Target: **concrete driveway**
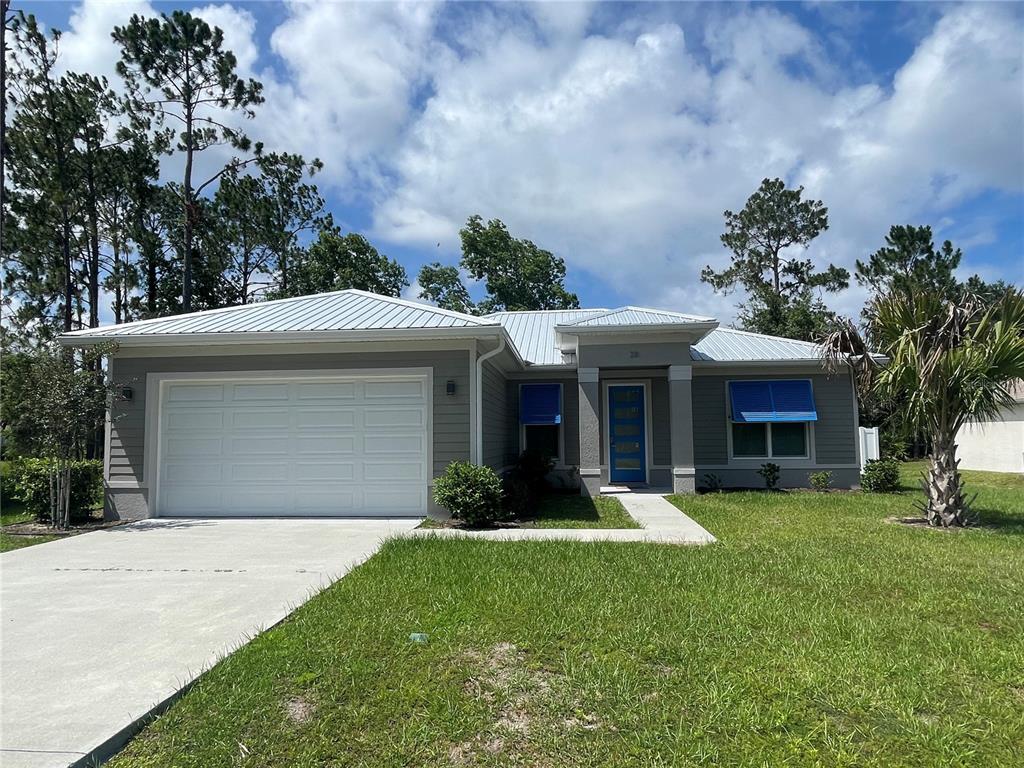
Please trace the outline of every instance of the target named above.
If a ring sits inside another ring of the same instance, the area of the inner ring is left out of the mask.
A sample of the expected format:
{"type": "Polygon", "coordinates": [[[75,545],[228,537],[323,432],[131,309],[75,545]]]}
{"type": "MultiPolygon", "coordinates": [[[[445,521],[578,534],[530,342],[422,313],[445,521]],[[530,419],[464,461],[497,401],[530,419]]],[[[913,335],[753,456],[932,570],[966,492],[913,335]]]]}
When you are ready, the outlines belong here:
{"type": "Polygon", "coordinates": [[[6,768],[25,766],[66,766],[119,745],[133,724],[255,633],[278,622],[308,598],[372,555],[386,537],[410,530],[417,520],[154,520],[87,534],[0,555],[0,763],[6,768]]]}

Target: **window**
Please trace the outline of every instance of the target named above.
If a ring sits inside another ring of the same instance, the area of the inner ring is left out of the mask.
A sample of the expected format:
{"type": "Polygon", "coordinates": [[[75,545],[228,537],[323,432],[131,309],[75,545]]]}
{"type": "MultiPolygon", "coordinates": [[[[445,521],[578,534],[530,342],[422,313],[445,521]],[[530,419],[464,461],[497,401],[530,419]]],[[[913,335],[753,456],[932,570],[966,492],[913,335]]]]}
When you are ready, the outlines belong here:
{"type": "Polygon", "coordinates": [[[809,458],[809,423],[818,420],[810,380],[771,380],[767,381],[733,381],[728,383],[732,458],[809,458]]]}
{"type": "Polygon", "coordinates": [[[557,461],[561,459],[562,425],[561,411],[562,405],[562,386],[556,383],[520,384],[520,401],[521,449],[538,451],[557,461]]]}
{"type": "Polygon", "coordinates": [[[732,457],[737,458],[808,458],[807,437],[807,423],[752,423],[732,422],[732,457]]]}
{"type": "Polygon", "coordinates": [[[559,459],[559,452],[560,425],[523,425],[524,450],[537,451],[553,459],[559,459]]]}

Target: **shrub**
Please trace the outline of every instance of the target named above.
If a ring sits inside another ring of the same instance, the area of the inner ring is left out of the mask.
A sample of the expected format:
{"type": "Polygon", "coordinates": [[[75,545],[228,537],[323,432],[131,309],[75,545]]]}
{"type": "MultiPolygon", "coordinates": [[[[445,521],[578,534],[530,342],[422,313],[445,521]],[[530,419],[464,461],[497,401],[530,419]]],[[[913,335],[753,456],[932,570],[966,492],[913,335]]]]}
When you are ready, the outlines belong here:
{"type": "Polygon", "coordinates": [[[453,517],[471,526],[484,526],[492,524],[500,518],[502,501],[502,482],[492,468],[457,461],[449,464],[443,475],[435,480],[434,497],[437,504],[448,510],[453,517]]]}
{"type": "Polygon", "coordinates": [[[863,490],[878,493],[891,493],[896,491],[900,488],[899,471],[899,463],[891,457],[868,461],[861,475],[861,483],[863,490]]]}
{"type": "MultiPolygon", "coordinates": [[[[48,521],[50,510],[50,476],[54,463],[51,459],[23,458],[10,462],[7,470],[9,477],[4,483],[4,491],[24,502],[26,509],[40,522],[48,521]]],[[[85,517],[101,500],[103,462],[99,460],[71,461],[69,516],[73,518],[85,517]]]]}
{"type": "Polygon", "coordinates": [[[811,487],[815,490],[821,492],[829,490],[832,483],[833,475],[831,471],[820,471],[811,473],[808,476],[811,487]]]}
{"type": "Polygon", "coordinates": [[[535,509],[538,499],[533,489],[518,469],[513,469],[504,476],[502,482],[503,489],[502,504],[505,516],[509,519],[520,520],[530,517],[535,509]]]}
{"type": "Polygon", "coordinates": [[[781,469],[778,464],[772,462],[768,462],[761,465],[757,473],[763,478],[767,489],[773,491],[778,489],[778,484],[780,477],[781,469]]]}
{"type": "Polygon", "coordinates": [[[705,473],[702,478],[702,489],[708,492],[720,492],[723,487],[723,481],[719,475],[712,473],[705,473]]]}
{"type": "Polygon", "coordinates": [[[547,455],[539,451],[527,449],[523,451],[517,459],[515,470],[522,480],[530,486],[533,493],[538,494],[543,493],[548,487],[546,477],[554,469],[554,461],[547,455]]]}

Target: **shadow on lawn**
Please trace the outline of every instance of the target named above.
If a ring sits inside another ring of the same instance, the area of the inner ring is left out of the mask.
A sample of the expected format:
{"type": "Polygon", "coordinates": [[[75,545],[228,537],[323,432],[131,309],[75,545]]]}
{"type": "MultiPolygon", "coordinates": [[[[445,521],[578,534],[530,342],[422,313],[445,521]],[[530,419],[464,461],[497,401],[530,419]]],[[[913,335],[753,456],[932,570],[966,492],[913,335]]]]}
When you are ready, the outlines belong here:
{"type": "Polygon", "coordinates": [[[976,526],[1003,534],[1020,536],[1024,534],[1024,519],[1019,515],[1009,514],[1001,510],[985,507],[980,507],[973,510],[976,517],[976,526]]]}

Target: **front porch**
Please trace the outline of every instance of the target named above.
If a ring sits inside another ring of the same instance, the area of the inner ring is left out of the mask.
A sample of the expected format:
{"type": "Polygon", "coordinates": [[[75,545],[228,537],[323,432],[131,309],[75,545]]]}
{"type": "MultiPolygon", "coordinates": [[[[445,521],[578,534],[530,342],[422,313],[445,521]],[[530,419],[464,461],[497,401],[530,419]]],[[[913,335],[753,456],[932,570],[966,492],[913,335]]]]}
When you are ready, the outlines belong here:
{"type": "Polygon", "coordinates": [[[607,369],[584,367],[578,369],[579,435],[579,473],[582,494],[594,495],[619,487],[629,490],[661,488],[666,493],[693,493],[697,489],[694,462],[692,400],[692,367],[688,365],[671,365],[660,369],[607,369]]]}

